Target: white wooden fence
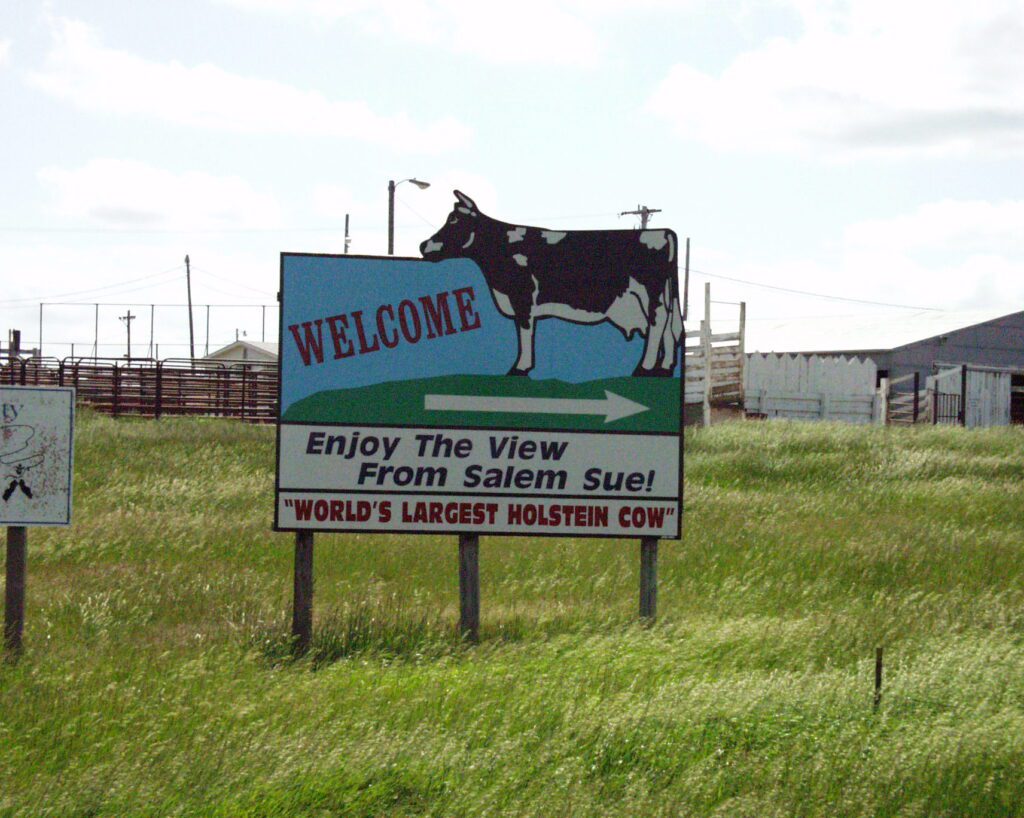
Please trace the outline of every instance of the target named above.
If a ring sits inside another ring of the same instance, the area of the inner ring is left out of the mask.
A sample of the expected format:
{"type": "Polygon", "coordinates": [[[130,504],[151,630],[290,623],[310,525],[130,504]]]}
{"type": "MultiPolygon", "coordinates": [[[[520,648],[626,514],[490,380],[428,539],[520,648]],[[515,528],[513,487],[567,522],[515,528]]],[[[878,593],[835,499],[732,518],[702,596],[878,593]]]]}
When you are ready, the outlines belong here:
{"type": "Polygon", "coordinates": [[[876,389],[877,367],[870,359],[779,354],[751,354],[746,357],[744,387],[746,412],[756,416],[814,420],[835,420],[856,423],[876,423],[881,413],[881,403],[876,389]]]}
{"type": "Polygon", "coordinates": [[[686,332],[685,351],[685,367],[684,401],[689,404],[702,404],[704,425],[710,425],[710,409],[712,404],[733,404],[742,406],[743,400],[745,313],[745,303],[740,304],[739,327],[737,332],[714,333],[711,328],[711,311],[710,284],[705,284],[705,318],[701,322],[699,331],[686,332]]]}

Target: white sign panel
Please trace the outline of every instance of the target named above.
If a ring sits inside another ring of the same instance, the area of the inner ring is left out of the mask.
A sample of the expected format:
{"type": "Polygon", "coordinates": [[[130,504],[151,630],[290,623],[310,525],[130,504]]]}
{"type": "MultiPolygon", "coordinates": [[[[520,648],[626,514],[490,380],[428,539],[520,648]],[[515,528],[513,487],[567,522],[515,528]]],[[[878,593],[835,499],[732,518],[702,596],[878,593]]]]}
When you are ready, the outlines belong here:
{"type": "Polygon", "coordinates": [[[71,518],[73,457],[74,393],[73,388],[1,386],[2,419],[0,426],[0,526],[69,525],[71,518]]]}

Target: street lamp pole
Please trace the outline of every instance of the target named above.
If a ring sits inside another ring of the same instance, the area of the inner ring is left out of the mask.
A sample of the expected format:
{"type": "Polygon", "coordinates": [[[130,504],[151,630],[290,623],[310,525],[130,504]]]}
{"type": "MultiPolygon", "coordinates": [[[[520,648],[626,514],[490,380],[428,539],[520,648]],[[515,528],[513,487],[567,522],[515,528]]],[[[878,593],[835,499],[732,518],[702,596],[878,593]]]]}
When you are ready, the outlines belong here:
{"type": "Polygon", "coordinates": [[[388,255],[394,255],[394,219],[395,197],[396,184],[394,180],[389,180],[388,187],[388,247],[387,251],[388,255]]]}
{"type": "Polygon", "coordinates": [[[388,255],[394,255],[394,223],[395,191],[397,186],[405,182],[410,182],[422,190],[429,188],[430,183],[414,178],[407,178],[396,183],[394,180],[389,180],[388,187],[388,255]]]}

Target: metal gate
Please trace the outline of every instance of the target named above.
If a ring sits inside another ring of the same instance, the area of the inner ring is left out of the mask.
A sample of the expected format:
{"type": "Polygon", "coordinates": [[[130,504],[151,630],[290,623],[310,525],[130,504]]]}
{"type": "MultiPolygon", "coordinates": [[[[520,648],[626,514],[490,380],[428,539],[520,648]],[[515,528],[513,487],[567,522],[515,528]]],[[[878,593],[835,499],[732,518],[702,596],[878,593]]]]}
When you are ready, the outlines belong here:
{"type": "Polygon", "coordinates": [[[936,424],[963,425],[962,404],[962,395],[936,392],[933,396],[934,403],[933,408],[933,422],[936,424]]]}

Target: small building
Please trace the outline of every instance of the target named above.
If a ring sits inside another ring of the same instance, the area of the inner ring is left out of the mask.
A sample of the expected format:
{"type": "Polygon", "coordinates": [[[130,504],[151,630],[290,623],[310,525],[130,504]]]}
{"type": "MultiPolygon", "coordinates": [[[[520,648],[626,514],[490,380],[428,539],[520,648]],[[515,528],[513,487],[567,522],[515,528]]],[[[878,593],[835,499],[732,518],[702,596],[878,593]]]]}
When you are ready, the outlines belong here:
{"type": "Polygon", "coordinates": [[[268,342],[259,342],[240,339],[205,356],[204,360],[220,362],[238,362],[266,364],[267,368],[277,367],[279,344],[268,342]]]}

